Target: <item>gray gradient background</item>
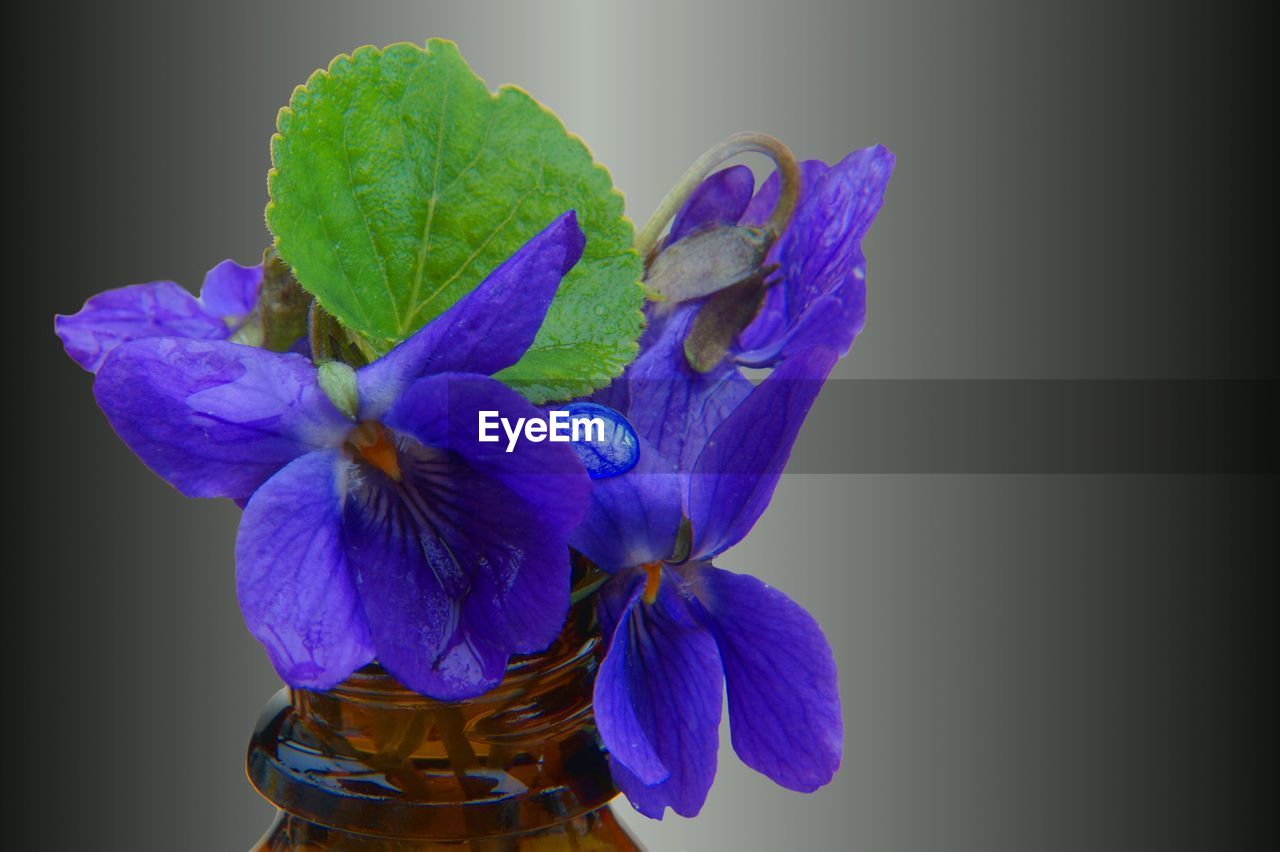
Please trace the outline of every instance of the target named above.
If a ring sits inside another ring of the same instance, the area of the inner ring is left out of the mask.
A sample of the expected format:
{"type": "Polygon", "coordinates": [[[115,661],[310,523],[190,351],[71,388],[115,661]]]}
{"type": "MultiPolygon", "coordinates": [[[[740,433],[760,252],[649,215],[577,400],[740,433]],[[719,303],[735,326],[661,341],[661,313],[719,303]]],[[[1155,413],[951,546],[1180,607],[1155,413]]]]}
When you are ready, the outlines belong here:
{"type": "MultiPolygon", "coordinates": [[[[87,378],[60,354],[49,320],[105,287],[168,277],[193,285],[224,256],[252,262],[268,239],[261,218],[274,113],[312,69],[361,44],[450,36],[491,85],[515,81],[553,108],[611,170],[639,222],[693,157],[727,133],[748,127],[779,134],[803,157],[837,158],[851,148],[882,141],[899,155],[887,205],[869,240],[870,323],[838,375],[846,379],[1275,379],[1268,267],[1260,261],[1265,178],[1256,116],[1263,105],[1259,20],[1172,4],[869,2],[221,2],[33,5],[13,78],[21,243],[13,250],[24,367],[8,371],[20,486],[5,628],[12,660],[6,683],[9,849],[246,849],[271,816],[243,777],[243,749],[258,711],[279,683],[240,620],[233,594],[232,547],[238,511],[228,503],[184,501],[135,461],[94,408],[87,378]]],[[[1242,848],[1258,789],[1247,778],[1275,737],[1256,735],[1263,566],[1269,566],[1269,477],[1098,473],[986,474],[974,471],[787,475],[765,520],[723,563],[764,577],[808,607],[826,627],[841,668],[847,727],[845,768],[832,785],[811,797],[785,792],[740,766],[724,738],[719,779],[700,819],[650,823],[620,808],[652,850],[1153,850],[1242,848]]],[[[819,459],[851,420],[871,416],[839,393],[816,408],[797,457],[819,459]]],[[[898,434],[891,417],[856,432],[865,457],[898,434]]]]}

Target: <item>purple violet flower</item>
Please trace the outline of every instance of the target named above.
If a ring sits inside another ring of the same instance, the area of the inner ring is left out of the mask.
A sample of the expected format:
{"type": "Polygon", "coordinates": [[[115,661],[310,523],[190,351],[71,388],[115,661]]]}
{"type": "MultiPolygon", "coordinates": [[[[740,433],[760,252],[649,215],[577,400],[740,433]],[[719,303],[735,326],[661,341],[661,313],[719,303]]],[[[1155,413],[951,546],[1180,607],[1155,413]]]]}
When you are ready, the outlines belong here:
{"type": "MultiPolygon", "coordinates": [[[[881,145],[853,151],[833,167],[817,160],[801,162],[799,201],[787,227],[771,248],[765,262],[779,267],[759,314],[739,337],[730,359],[744,367],[774,366],[790,352],[821,344],[845,355],[865,323],[865,260],[860,245],[881,206],[894,164],[894,155],[881,145]]],[[[753,198],[754,179],[749,167],[738,165],[714,173],[697,188],[673,221],[667,243],[672,243],[696,231],[713,225],[763,226],[777,200],[780,186],[777,172],[770,176],[753,198]]]]}
{"type": "Polygon", "coordinates": [[[566,538],[586,509],[590,482],[569,445],[525,442],[512,451],[476,440],[477,410],[494,408],[511,417],[536,416],[538,409],[489,375],[516,362],[531,344],[562,277],[581,256],[585,238],[570,211],[531,240],[474,290],[391,352],[357,371],[332,361],[317,369],[308,359],[218,340],[160,337],[120,344],[102,362],[94,384],[96,399],[119,436],[157,473],[186,496],[247,499],[236,542],[237,594],[249,630],[265,647],[280,676],[293,687],[330,688],[375,659],[407,687],[434,698],[456,701],[482,693],[501,681],[509,655],[542,651],[561,630],[570,598],[566,538]]]}
{"type": "Polygon", "coordinates": [[[608,647],[595,687],[595,718],[611,757],[612,776],[639,812],[660,819],[666,807],[690,818],[700,811],[715,775],[723,688],[727,686],[733,746],[743,762],[787,788],[811,792],[829,781],[840,764],[843,732],[836,669],[831,650],[814,618],[780,592],[753,578],[717,568],[711,560],[745,537],[768,503],[805,415],[838,357],[834,349],[819,346],[793,351],[755,388],[735,369],[688,384],[682,350],[686,317],[664,325],[624,379],[603,395],[626,413],[641,438],[640,462],[630,473],[594,483],[591,508],[569,542],[612,576],[601,589],[598,608],[608,647]],[[693,538],[681,540],[682,518],[688,516],[693,538]]]}
{"type": "Polygon", "coordinates": [[[112,350],[128,341],[158,337],[171,337],[204,340],[225,340],[232,337],[254,311],[263,274],[262,265],[247,267],[227,259],[208,271],[198,299],[173,281],[159,281],[109,290],[91,297],[77,314],[55,316],[55,330],[69,356],[88,372],[96,373],[112,350]]]}

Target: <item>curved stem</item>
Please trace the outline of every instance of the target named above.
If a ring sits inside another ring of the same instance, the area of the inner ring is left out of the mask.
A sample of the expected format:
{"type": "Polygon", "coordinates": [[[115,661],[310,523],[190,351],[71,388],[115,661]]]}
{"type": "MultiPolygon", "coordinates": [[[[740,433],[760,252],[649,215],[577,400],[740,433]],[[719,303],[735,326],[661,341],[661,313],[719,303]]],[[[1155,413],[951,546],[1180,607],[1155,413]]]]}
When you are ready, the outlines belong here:
{"type": "Polygon", "coordinates": [[[732,135],[703,154],[693,163],[663,200],[637,237],[636,248],[647,264],[655,250],[663,230],[705,178],[722,163],[736,156],[751,152],[764,154],[773,160],[780,174],[781,188],[778,199],[764,227],[776,238],[788,222],[796,204],[799,186],[799,168],[794,155],[781,141],[767,134],[749,131],[744,131],[732,135]]]}

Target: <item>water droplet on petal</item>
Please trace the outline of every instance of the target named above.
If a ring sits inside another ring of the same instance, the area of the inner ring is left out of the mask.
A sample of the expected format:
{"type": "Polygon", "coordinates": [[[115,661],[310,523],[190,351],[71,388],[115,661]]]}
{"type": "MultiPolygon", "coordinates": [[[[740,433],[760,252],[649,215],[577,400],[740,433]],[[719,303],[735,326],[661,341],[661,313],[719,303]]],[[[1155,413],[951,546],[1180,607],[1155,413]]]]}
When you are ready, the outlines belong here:
{"type": "Polygon", "coordinates": [[[640,450],[637,434],[627,420],[616,410],[596,403],[576,402],[563,407],[570,415],[570,445],[583,463],[592,479],[608,478],[620,475],[632,469],[638,463],[640,450]]]}

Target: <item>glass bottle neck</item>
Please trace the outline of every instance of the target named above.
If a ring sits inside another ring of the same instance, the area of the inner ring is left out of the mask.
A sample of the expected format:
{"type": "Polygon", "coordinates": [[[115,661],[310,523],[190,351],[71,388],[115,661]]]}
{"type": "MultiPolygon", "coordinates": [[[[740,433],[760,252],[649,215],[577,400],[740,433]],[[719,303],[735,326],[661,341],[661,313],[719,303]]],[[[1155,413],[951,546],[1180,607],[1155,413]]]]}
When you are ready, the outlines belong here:
{"type": "Polygon", "coordinates": [[[288,816],[286,821],[312,823],[328,830],[397,839],[468,840],[561,829],[603,807],[617,794],[592,716],[591,699],[601,642],[590,599],[574,605],[562,634],[547,652],[513,659],[503,682],[491,692],[462,703],[438,702],[405,689],[377,665],[366,667],[332,691],[282,690],[265,709],[250,745],[247,768],[253,785],[288,816]]]}

